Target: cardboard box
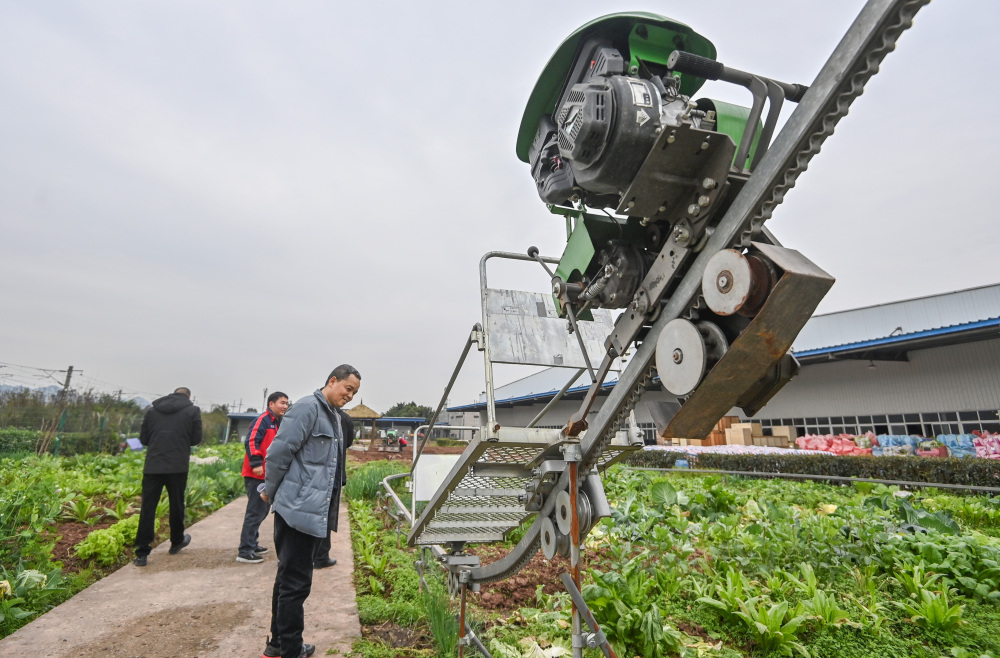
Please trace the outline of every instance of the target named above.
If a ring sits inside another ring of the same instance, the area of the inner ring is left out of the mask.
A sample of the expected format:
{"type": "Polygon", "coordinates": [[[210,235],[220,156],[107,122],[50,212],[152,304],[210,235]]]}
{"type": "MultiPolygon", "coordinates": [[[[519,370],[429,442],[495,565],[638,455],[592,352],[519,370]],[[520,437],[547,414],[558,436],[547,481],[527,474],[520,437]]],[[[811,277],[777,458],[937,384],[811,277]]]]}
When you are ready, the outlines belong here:
{"type": "Polygon", "coordinates": [[[772,436],[779,436],[787,439],[794,440],[797,436],[797,432],[795,426],[775,426],[771,428],[772,436]]]}
{"type": "Polygon", "coordinates": [[[762,425],[759,423],[734,423],[732,427],[741,429],[746,428],[750,429],[752,436],[757,437],[762,437],[763,435],[762,425]]]}
{"type": "Polygon", "coordinates": [[[732,427],[725,430],[726,443],[732,445],[752,445],[752,434],[750,428],[744,428],[732,427]]]}

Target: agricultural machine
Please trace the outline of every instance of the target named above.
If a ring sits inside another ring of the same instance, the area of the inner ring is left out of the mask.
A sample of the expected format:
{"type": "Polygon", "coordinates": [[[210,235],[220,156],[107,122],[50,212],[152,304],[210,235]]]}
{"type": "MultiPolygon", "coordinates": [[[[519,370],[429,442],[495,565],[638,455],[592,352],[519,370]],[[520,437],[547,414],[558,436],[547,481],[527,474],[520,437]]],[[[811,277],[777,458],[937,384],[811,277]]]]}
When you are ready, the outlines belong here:
{"type": "Polygon", "coordinates": [[[567,245],[559,258],[544,257],[533,246],[524,253],[490,252],[480,262],[482,322],[475,324],[431,423],[432,427],[472,346],[483,352],[486,374],[486,423],[418,515],[412,511],[409,545],[433,548],[462,604],[461,647],[470,643],[464,619],[466,592],[517,573],[536,553],[569,556],[573,571],[562,578],[573,600],[573,651],[579,657],[585,647],[599,647],[608,657],[614,654],[579,593],[580,544],[598,520],[611,514],[600,476],[607,466],[641,445],[629,415],[655,377],[674,399],[649,409],[663,437],[704,437],[733,406],[752,417],[798,370],[789,347],[834,280],[798,252],[784,246],[763,226],[927,0],[870,0],[809,87],[725,66],[708,39],[681,23],[649,13],[620,13],[598,18],[575,31],[556,50],[530,94],[517,137],[516,154],[528,167],[541,201],[566,223],[567,245]],[[585,372],[591,381],[578,410],[558,429],[535,427],[552,403],[525,427],[504,427],[497,421],[493,376],[493,363],[565,367],[571,375],[556,400],[585,372]],[[499,258],[538,262],[551,282],[551,295],[490,288],[486,277],[487,261],[499,258]],[[510,530],[531,521],[522,539],[504,558],[485,566],[463,550],[468,544],[501,541],[510,530]],[[747,107],[697,96],[707,79],[746,88],[747,107]],[[605,381],[627,351],[632,354],[596,414],[592,410],[605,381]],[[783,104],[798,104],[780,132],[775,131],[783,104]]]}

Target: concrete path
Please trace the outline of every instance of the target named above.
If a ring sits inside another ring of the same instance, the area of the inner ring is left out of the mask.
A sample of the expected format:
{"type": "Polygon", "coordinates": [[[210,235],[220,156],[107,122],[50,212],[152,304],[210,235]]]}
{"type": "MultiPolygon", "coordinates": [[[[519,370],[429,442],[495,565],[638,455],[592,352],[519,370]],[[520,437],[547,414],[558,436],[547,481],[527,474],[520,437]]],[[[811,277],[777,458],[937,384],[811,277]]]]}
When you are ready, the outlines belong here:
{"type": "MultiPolygon", "coordinates": [[[[246,499],[245,495],[188,529],[193,542],[177,555],[168,555],[169,541],[152,550],[147,568],[139,568],[129,564],[0,641],[0,655],[88,658],[260,657],[263,651],[270,621],[270,601],[277,563],[273,548],[273,521],[270,515],[261,526],[261,544],[272,549],[258,565],[235,562],[246,499]]],[[[311,594],[305,604],[305,641],[317,645],[317,657],[329,653],[346,653],[361,632],[352,580],[353,565],[346,505],[341,507],[340,532],[333,534],[331,556],[338,560],[337,566],[315,571],[311,594]]]]}

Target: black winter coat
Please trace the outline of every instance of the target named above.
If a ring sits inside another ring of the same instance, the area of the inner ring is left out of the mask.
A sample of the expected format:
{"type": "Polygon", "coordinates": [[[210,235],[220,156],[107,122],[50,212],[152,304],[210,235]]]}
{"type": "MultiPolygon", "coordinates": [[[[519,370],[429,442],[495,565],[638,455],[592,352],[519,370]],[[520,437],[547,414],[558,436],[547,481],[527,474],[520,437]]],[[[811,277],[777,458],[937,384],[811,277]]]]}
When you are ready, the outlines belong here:
{"type": "Polygon", "coordinates": [[[147,447],[144,469],[145,474],[167,474],[188,472],[191,447],[202,443],[202,426],[200,409],[192,403],[188,397],[182,394],[174,393],[156,400],[146,412],[140,431],[140,442],[147,447]]]}

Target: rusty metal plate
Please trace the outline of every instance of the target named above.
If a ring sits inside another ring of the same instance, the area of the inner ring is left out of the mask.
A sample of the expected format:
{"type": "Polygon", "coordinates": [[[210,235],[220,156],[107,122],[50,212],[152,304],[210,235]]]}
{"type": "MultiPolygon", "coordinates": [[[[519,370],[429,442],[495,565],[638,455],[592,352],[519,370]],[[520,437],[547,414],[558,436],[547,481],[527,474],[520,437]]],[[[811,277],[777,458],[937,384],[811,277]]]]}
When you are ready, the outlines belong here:
{"type": "Polygon", "coordinates": [[[758,314],[732,344],[721,360],[709,371],[704,380],[681,407],[664,432],[664,437],[703,438],[708,435],[723,415],[727,412],[785,356],[796,337],[834,282],[832,277],[795,250],[753,242],[753,247],[777,266],[783,273],[758,314]]]}

